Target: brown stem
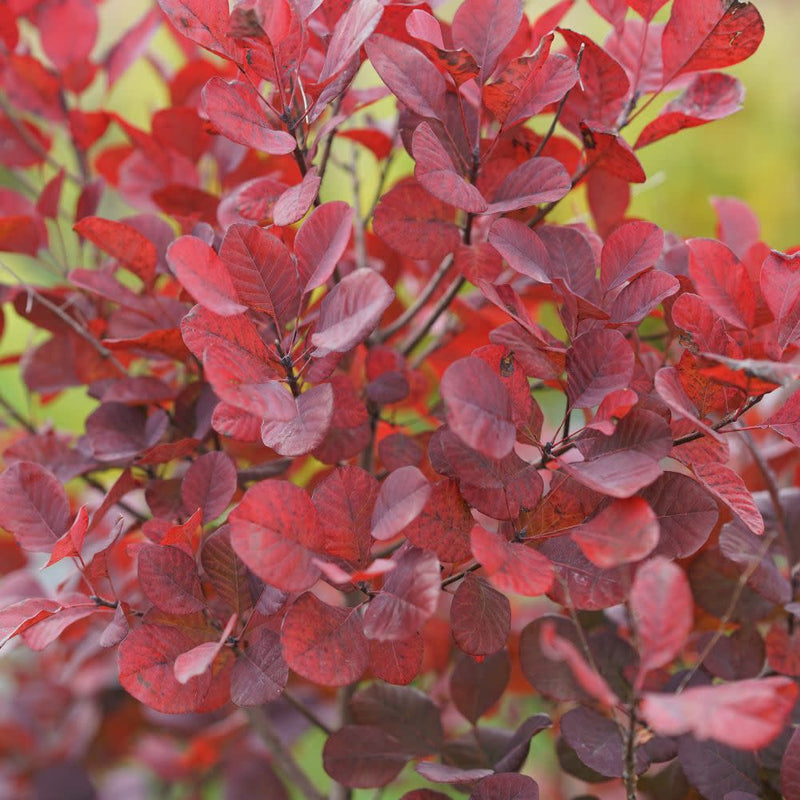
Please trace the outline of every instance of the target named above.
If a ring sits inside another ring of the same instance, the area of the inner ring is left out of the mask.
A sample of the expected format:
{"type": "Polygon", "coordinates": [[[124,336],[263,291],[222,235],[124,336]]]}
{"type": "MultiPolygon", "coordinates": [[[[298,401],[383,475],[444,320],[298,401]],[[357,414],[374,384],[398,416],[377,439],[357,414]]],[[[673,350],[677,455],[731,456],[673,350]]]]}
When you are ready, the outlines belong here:
{"type": "Polygon", "coordinates": [[[408,356],[422,341],[439,318],[448,308],[458,293],[465,284],[467,279],[462,276],[458,276],[450,285],[442,296],[425,322],[418,330],[411,334],[401,346],[400,351],[404,356],[408,356]]]}
{"type": "Polygon", "coordinates": [[[289,703],[303,716],[313,725],[328,735],[332,734],[333,730],[317,716],[315,712],[287,689],[284,689],[282,696],[289,703]]]}
{"type": "Polygon", "coordinates": [[[635,747],[635,737],[637,720],[635,706],[632,702],[628,710],[628,724],[626,728],[625,745],[625,761],[624,765],[623,778],[626,791],[626,800],[637,800],[636,795],[637,779],[636,770],[635,747]]]}
{"type": "Polygon", "coordinates": [[[314,785],[295,759],[291,752],[278,733],[267,713],[264,706],[259,706],[246,709],[252,727],[261,737],[268,747],[279,770],[298,789],[305,800],[325,800],[324,796],[314,785]]]}

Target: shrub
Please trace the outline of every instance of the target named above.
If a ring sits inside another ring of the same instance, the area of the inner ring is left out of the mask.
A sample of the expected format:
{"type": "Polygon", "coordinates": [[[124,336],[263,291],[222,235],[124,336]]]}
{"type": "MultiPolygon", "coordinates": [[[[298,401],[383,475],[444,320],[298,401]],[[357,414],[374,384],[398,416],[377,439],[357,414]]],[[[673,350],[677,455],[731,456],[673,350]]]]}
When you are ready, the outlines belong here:
{"type": "Polygon", "coordinates": [[[351,798],[354,789],[389,787],[409,800],[439,800],[460,792],[482,800],[574,797],[733,798],[800,797],[800,739],[792,733],[800,660],[795,574],[800,557],[800,493],[792,487],[800,462],[800,395],[792,394],[800,335],[800,260],[763,245],[753,213],[737,199],[716,199],[719,239],[682,239],[628,213],[631,185],[646,180],[636,151],[671,134],[729,115],[740,107],[744,89],[722,69],[752,55],[764,32],[757,8],[737,0],[594,0],[589,3],[611,27],[603,45],[559,24],[574,0],[525,14],[519,0],[465,0],[445,22],[426,5],[374,0],[162,0],[98,56],[98,5],[90,0],[10,1],[0,7],[1,156],[10,186],[0,191],[5,304],[44,335],[18,358],[26,388],[45,402],[79,386],[92,401],[79,436],[37,425],[5,398],[0,522],[11,535],[0,540],[0,641],[24,642],[4,660],[2,795],[19,797],[162,796],[288,797],[351,798]],[[104,107],[104,92],[145,59],[170,99],[143,127],[104,107]],[[525,766],[532,738],[558,757],[525,766]]]}

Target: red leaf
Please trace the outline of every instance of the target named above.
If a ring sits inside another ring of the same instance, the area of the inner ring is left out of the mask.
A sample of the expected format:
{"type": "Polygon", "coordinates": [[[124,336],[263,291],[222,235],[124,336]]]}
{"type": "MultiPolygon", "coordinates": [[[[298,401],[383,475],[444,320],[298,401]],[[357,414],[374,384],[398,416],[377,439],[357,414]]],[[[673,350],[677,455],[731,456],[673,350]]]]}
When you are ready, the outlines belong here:
{"type": "Polygon", "coordinates": [[[615,500],[587,523],[580,525],[572,531],[571,535],[588,559],[601,568],[613,567],[622,564],[641,560],[651,553],[658,544],[660,531],[657,517],[646,501],[639,497],[615,500]]]}
{"type": "Polygon", "coordinates": [[[711,436],[718,441],[723,441],[722,435],[700,419],[696,408],[686,393],[682,383],[679,371],[673,367],[664,367],[656,373],[654,380],[654,386],[660,397],[669,407],[673,413],[673,419],[687,419],[695,427],[711,436]]]}
{"type": "Polygon", "coordinates": [[[687,476],[674,472],[665,472],[660,478],[642,492],[641,496],[646,500],[657,515],[661,531],[660,543],[655,553],[671,558],[684,558],[695,553],[707,540],[718,519],[719,514],[716,502],[698,483],[687,476]]]}
{"type": "Polygon", "coordinates": [[[479,82],[483,83],[494,71],[500,56],[515,34],[522,18],[522,9],[520,0],[466,0],[459,7],[453,19],[452,34],[456,47],[463,47],[473,56],[481,69],[479,82]]]}
{"type": "Polygon", "coordinates": [[[418,516],[426,504],[431,494],[431,486],[421,471],[415,466],[404,466],[390,473],[382,484],[373,510],[371,533],[372,537],[381,541],[389,540],[399,533],[418,516]]]}
{"type": "Polygon", "coordinates": [[[414,131],[412,142],[412,152],[416,162],[414,174],[418,182],[436,198],[471,213],[483,213],[487,208],[487,204],[479,190],[459,173],[451,156],[439,140],[428,123],[422,122],[414,131]]]}
{"type": "Polygon", "coordinates": [[[626,141],[611,128],[606,129],[594,123],[580,122],[580,131],[584,142],[587,165],[601,165],[603,169],[627,181],[634,183],[643,183],[646,179],[646,175],[639,161],[626,141]]]}
{"type": "Polygon", "coordinates": [[[233,45],[227,34],[229,22],[229,9],[226,0],[158,0],[160,6],[178,32],[199,45],[226,58],[233,45]]]}
{"type": "MultiPolygon", "coordinates": [[[[651,270],[641,275],[618,291],[610,304],[609,312],[610,322],[616,325],[635,325],[651,314],[654,309],[667,298],[677,293],[680,287],[678,279],[660,270],[651,270]]],[[[604,302],[608,304],[608,296],[604,302]]]]}
{"type": "Polygon", "coordinates": [[[122,403],[104,402],[86,419],[86,431],[95,459],[106,462],[125,462],[157,444],[167,429],[169,422],[166,412],[159,408],[148,416],[142,406],[132,407],[122,403]]]}
{"type": "Polygon", "coordinates": [[[50,552],[56,542],[68,529],[70,517],[69,505],[66,493],[61,483],[51,472],[39,465],[31,462],[19,462],[7,468],[0,476],[0,507],[3,511],[0,523],[4,529],[12,533],[22,548],[34,552],[50,552]]]}
{"type": "Polygon", "coordinates": [[[619,331],[608,329],[584,333],[575,339],[566,356],[567,380],[567,394],[570,408],[589,408],[599,405],[607,395],[630,384],[633,374],[635,359],[633,351],[627,340],[619,331]]]}
{"type": "Polygon", "coordinates": [[[315,201],[322,179],[318,176],[316,167],[311,167],[303,177],[301,182],[284,191],[274,205],[272,214],[274,223],[281,226],[288,226],[303,218],[315,201]]]}
{"type": "Polygon", "coordinates": [[[537,158],[529,159],[513,169],[504,179],[492,196],[492,200],[486,212],[490,214],[507,212],[546,202],[557,201],[564,197],[571,190],[571,181],[568,173],[560,162],[552,158],[537,158]]]}
{"type": "Polygon", "coordinates": [[[666,4],[667,0],[627,0],[627,5],[632,8],[645,19],[645,21],[650,22],[661,7],[666,4]]]}
{"type": "Polygon", "coordinates": [[[324,83],[339,74],[358,53],[361,47],[378,25],[384,10],[383,5],[377,0],[354,0],[337,22],[332,35],[327,44],[325,58],[319,78],[319,83],[324,83]]]}
{"type": "Polygon", "coordinates": [[[303,292],[307,293],[322,285],[329,279],[347,247],[352,229],[353,209],[349,204],[341,201],[333,201],[317,207],[299,229],[295,238],[294,249],[303,292]]]}
{"type": "Polygon", "coordinates": [[[380,34],[373,34],[366,44],[366,51],[372,65],[382,80],[395,96],[412,111],[423,117],[441,119],[445,118],[445,102],[446,86],[444,78],[434,65],[418,50],[412,46],[380,34]]]}
{"type": "Polygon", "coordinates": [[[236,705],[245,707],[262,705],[278,698],[282,693],[288,679],[288,668],[283,657],[280,637],[267,626],[258,627],[248,636],[246,645],[239,654],[231,672],[231,699],[236,705]]]}
{"type": "Polygon", "coordinates": [[[27,598],[11,604],[0,610],[0,648],[7,643],[10,639],[36,624],[50,617],[60,609],[61,605],[56,601],[44,598],[27,598]]]}
{"type": "Polygon", "coordinates": [[[516,431],[512,419],[510,395],[499,377],[485,361],[471,356],[451,364],[442,376],[440,391],[445,404],[445,415],[449,428],[466,444],[489,458],[502,459],[512,451],[516,437],[516,431]]]}
{"type": "Polygon", "coordinates": [[[764,519],[743,479],[736,471],[722,464],[710,462],[705,464],[696,464],[692,467],[695,474],[707,489],[715,495],[752,531],[757,535],[762,535],[764,531],[764,519]]]}
{"type": "Polygon", "coordinates": [[[466,653],[477,656],[488,655],[502,649],[505,645],[510,631],[511,613],[510,604],[507,597],[499,592],[482,579],[469,574],[459,586],[453,598],[450,611],[452,635],[457,645],[466,653]]]}
{"type": "MultiPolygon", "coordinates": [[[[253,606],[254,599],[252,595],[249,573],[245,565],[234,552],[230,542],[230,527],[225,525],[204,539],[200,555],[203,571],[215,589],[217,594],[232,610],[242,615],[253,606]]],[[[277,589],[273,592],[280,594],[277,589]]]]}
{"type": "Polygon", "coordinates": [[[450,678],[450,695],[453,703],[461,714],[474,725],[496,703],[501,699],[508,684],[511,671],[511,663],[507,651],[502,650],[479,660],[464,655],[458,658],[450,678]]]}
{"type": "Polygon", "coordinates": [[[181,654],[206,641],[214,640],[208,631],[184,627],[177,627],[144,623],[129,633],[120,645],[119,654],[119,676],[121,685],[134,697],[155,710],[165,713],[181,714],[196,711],[210,711],[220,707],[228,700],[228,686],[221,676],[207,672],[190,679],[184,684],[179,683],[174,674],[174,662],[181,654]]]}
{"type": "Polygon", "coordinates": [[[780,768],[780,782],[782,794],[786,800],[798,800],[800,796],[800,729],[795,729],[784,752],[780,768]]]}
{"type": "Polygon", "coordinates": [[[440,564],[433,553],[415,548],[409,548],[396,557],[397,566],[388,575],[380,592],[370,601],[364,616],[364,630],[369,639],[388,640],[406,639],[421,628],[435,611],[440,593],[440,564]]]}
{"type": "Polygon", "coordinates": [[[214,642],[205,642],[178,656],[175,661],[173,669],[174,674],[179,683],[185,685],[192,678],[206,673],[211,667],[216,657],[221,651],[237,620],[237,615],[233,614],[230,618],[222,632],[218,641],[214,642]]]}
{"type": "Polygon", "coordinates": [[[144,281],[149,282],[154,276],[158,257],[155,245],[136,229],[124,223],[92,216],[83,218],[74,225],[74,230],[80,235],[90,240],[98,247],[119,261],[144,281]]]}
{"type": "Polygon", "coordinates": [[[295,398],[285,391],[292,415],[287,419],[283,413],[284,409],[275,409],[268,404],[261,426],[261,440],[280,455],[291,457],[305,455],[322,443],[330,427],[334,411],[334,393],[331,383],[327,383],[312,387],[295,398]]]}
{"type": "Polygon", "coordinates": [[[460,231],[453,222],[455,211],[452,207],[438,200],[416,182],[404,182],[395,186],[381,198],[374,215],[374,230],[391,248],[411,258],[436,260],[456,250],[461,242],[460,231]]]}
{"type": "Polygon", "coordinates": [[[151,8],[124,34],[108,52],[104,60],[108,87],[111,88],[116,82],[141,55],[146,49],[159,24],[161,17],[158,8],[151,8]]]}
{"type": "Polygon", "coordinates": [[[452,480],[444,480],[435,484],[428,500],[421,512],[413,521],[406,526],[404,536],[417,547],[434,551],[442,562],[457,563],[467,560],[470,556],[470,532],[474,523],[469,507],[460,494],[456,482],[452,480]]]}
{"type": "Polygon", "coordinates": [[[146,545],[138,553],[138,576],[142,590],[148,599],[159,609],[170,614],[185,615],[200,611],[204,608],[205,604],[194,559],[178,547],[154,545],[146,545]]]}
{"type": "Polygon", "coordinates": [[[55,542],[49,559],[45,566],[49,566],[58,562],[64,558],[80,556],[89,521],[85,504],[79,510],[69,530],[55,542]]]}
{"type": "Polygon", "coordinates": [[[327,774],[342,785],[355,788],[372,788],[384,786],[392,782],[404,767],[409,758],[395,738],[379,727],[362,725],[346,725],[328,737],[323,750],[323,765],[327,774]]]}
{"type": "Polygon", "coordinates": [[[368,268],[360,268],[343,278],[324,298],[321,305],[316,329],[311,338],[312,343],[317,349],[314,354],[318,357],[326,355],[330,352],[346,353],[366,338],[375,328],[394,298],[394,291],[378,273],[368,268]]]}
{"type": "Polygon", "coordinates": [[[227,82],[222,77],[213,77],[202,90],[202,109],[216,129],[232,141],[274,155],[290,154],[298,146],[293,136],[285,131],[277,129],[271,125],[260,97],[250,85],[239,81],[227,82]]]}
{"type": "Polygon", "coordinates": [[[741,109],[744,98],[744,88],[740,81],[734,77],[723,73],[702,73],[695,76],[680,96],[667,103],[656,118],[645,127],[637,139],[633,149],[638,149],[686,128],[696,127],[731,115],[741,109]]]}
{"type": "Polygon", "coordinates": [[[662,252],[664,241],[663,230],[651,223],[642,221],[635,221],[619,226],[607,239],[602,250],[600,278],[603,289],[607,292],[623,285],[654,265],[662,252]]]}
{"type": "Polygon", "coordinates": [[[88,58],[96,42],[98,30],[98,19],[96,7],[91,0],[56,0],[45,5],[37,19],[42,47],[48,58],[59,70],[63,71],[78,62],[88,58]]]}
{"type": "Polygon", "coordinates": [[[224,453],[217,451],[203,454],[189,467],[181,482],[181,497],[187,510],[202,509],[203,519],[207,522],[214,520],[224,512],[232,498],[237,486],[237,475],[236,468],[231,458],[224,453]]]}
{"type": "Polygon", "coordinates": [[[579,649],[570,641],[559,636],[552,621],[548,620],[542,624],[541,641],[541,650],[546,657],[553,660],[566,662],[578,683],[587,694],[608,708],[614,708],[620,701],[610,688],[603,677],[587,664],[579,649]]]}
{"type": "Polygon", "coordinates": [[[263,311],[273,317],[280,328],[296,316],[299,307],[300,289],[296,268],[290,253],[284,244],[277,238],[258,226],[236,223],[228,228],[220,248],[219,255],[230,273],[239,301],[253,309],[263,311]]]}
{"type": "Polygon", "coordinates": [[[740,260],[744,260],[752,246],[761,241],[760,224],[752,209],[745,202],[733,197],[711,197],[710,201],[718,220],[715,232],[717,237],[732,250],[740,260]]]}
{"type": "Polygon", "coordinates": [[[693,604],[691,588],[684,572],[675,564],[660,556],[645,563],[637,572],[630,595],[630,603],[632,618],[638,638],[640,659],[638,687],[649,671],[668,665],[681,651],[692,629],[693,621],[693,604]]]}
{"type": "Polygon", "coordinates": [[[765,300],[777,323],[778,344],[783,348],[800,338],[800,254],[786,255],[773,250],[763,262],[760,275],[760,286],[765,300]]]}
{"type": "Polygon", "coordinates": [[[798,447],[800,447],[800,392],[795,391],[783,404],[779,410],[762,423],[764,427],[768,427],[798,447]]]}
{"type": "Polygon", "coordinates": [[[721,68],[735,64],[749,57],[758,47],[764,35],[764,23],[756,7],[750,3],[737,0],[675,0],[662,39],[663,69],[663,86],[682,73],[721,68]]]}
{"type": "Polygon", "coordinates": [[[289,592],[299,592],[312,586],[321,575],[314,562],[315,553],[307,548],[314,542],[314,532],[318,524],[317,512],[307,492],[299,487],[286,481],[266,480],[254,485],[246,492],[239,505],[230,515],[231,542],[235,551],[253,572],[269,584],[289,592]]]}
{"type": "Polygon", "coordinates": [[[366,669],[369,659],[369,645],[362,628],[361,618],[357,609],[333,607],[323,602],[311,593],[305,593],[294,602],[286,613],[281,632],[284,657],[289,667],[303,677],[325,686],[345,686],[358,680],[366,669]]]}
{"type": "Polygon", "coordinates": [[[417,633],[406,639],[381,641],[377,640],[370,640],[370,668],[375,677],[390,684],[399,685],[406,685],[412,682],[418,675],[423,663],[424,648],[422,636],[417,633]]]}
{"type": "Polygon", "coordinates": [[[489,242],[506,260],[513,269],[537,282],[550,284],[550,257],[547,249],[538,234],[519,221],[507,218],[500,218],[492,225],[489,235],[489,242]]]}
{"type": "Polygon", "coordinates": [[[181,236],[170,245],[167,252],[167,260],[170,267],[186,290],[200,303],[213,312],[222,316],[231,316],[245,312],[247,307],[239,303],[234,285],[226,265],[212,248],[202,240],[193,236],[181,236]]]}
{"type": "Polygon", "coordinates": [[[698,740],[711,739],[741,750],[755,750],[766,746],[779,735],[786,725],[798,694],[798,687],[789,677],[770,677],[718,685],[687,688],[679,695],[647,693],[642,703],[641,712],[647,722],[657,733],[672,736],[690,733],[698,740]]]}
{"type": "Polygon", "coordinates": [[[538,596],[548,591],[553,583],[554,575],[552,567],[548,559],[536,550],[521,544],[504,540],[500,535],[489,532],[480,525],[476,525],[471,532],[471,543],[473,554],[478,562],[482,565],[494,586],[503,591],[510,591],[526,596],[538,596]]]}
{"type": "Polygon", "coordinates": [[[373,542],[370,534],[372,512],[380,489],[376,479],[366,471],[356,466],[337,467],[316,486],[312,496],[312,501],[317,509],[319,522],[318,541],[314,549],[336,559],[341,559],[356,567],[366,566],[370,558],[370,552],[373,542]]]}

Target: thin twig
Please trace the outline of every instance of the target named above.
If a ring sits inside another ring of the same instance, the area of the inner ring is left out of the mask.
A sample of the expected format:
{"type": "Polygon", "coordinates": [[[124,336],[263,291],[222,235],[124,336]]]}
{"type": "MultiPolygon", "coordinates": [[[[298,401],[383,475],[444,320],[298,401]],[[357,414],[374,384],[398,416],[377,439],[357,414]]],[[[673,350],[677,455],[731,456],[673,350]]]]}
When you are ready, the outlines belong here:
{"type": "Polygon", "coordinates": [[[261,737],[269,749],[278,768],[285,776],[298,789],[305,800],[325,800],[324,796],[314,785],[295,759],[291,752],[278,733],[267,713],[263,706],[247,708],[247,713],[252,726],[261,737]]]}
{"type": "Polygon", "coordinates": [[[416,331],[412,333],[400,347],[400,351],[404,356],[408,356],[422,341],[439,318],[448,308],[458,293],[465,284],[467,279],[463,276],[458,276],[450,285],[437,303],[432,312],[423,325],[416,331]]]}
{"type": "Polygon", "coordinates": [[[635,706],[632,702],[628,710],[628,724],[626,728],[625,743],[625,757],[623,775],[624,784],[626,789],[626,800],[637,800],[636,795],[637,779],[636,770],[635,747],[635,737],[637,720],[635,706]]]}
{"type": "Polygon", "coordinates": [[[313,725],[328,735],[333,734],[333,729],[320,719],[315,712],[287,689],[284,689],[282,696],[290,704],[313,725]]]}
{"type": "Polygon", "coordinates": [[[367,268],[367,254],[365,237],[366,225],[361,213],[361,187],[358,169],[358,158],[357,147],[354,143],[351,148],[351,158],[349,170],[352,184],[354,216],[353,232],[356,263],[358,268],[367,268]]]}
{"type": "Polygon", "coordinates": [[[375,343],[382,343],[404,328],[412,321],[431,298],[447,274],[453,262],[453,254],[448,254],[442,261],[434,274],[418,296],[405,310],[400,316],[382,330],[376,332],[371,339],[375,343]]]}

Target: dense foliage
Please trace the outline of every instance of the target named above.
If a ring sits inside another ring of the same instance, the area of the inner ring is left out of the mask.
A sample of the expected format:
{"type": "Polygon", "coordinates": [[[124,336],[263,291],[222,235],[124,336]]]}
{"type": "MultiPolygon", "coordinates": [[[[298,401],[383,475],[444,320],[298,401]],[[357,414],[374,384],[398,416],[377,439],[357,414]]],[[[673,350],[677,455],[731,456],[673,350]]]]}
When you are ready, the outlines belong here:
{"type": "Polygon", "coordinates": [[[0,636],[6,648],[0,717],[0,795],[11,797],[252,797],[345,798],[384,786],[407,800],[613,798],[800,798],[800,736],[793,733],[800,667],[796,566],[800,563],[800,395],[791,391],[800,374],[800,256],[769,250],[748,207],[733,198],[716,199],[719,239],[688,239],[627,215],[631,184],[645,182],[638,149],[739,110],[744,88],[722,69],[752,55],[764,32],[755,6],[733,0],[588,0],[610,29],[603,43],[559,25],[576,0],[522,7],[520,0],[466,0],[444,20],[429,5],[373,0],[206,0],[161,0],[110,46],[97,46],[99,3],[89,0],[9,0],[0,6],[0,156],[9,184],[0,191],[3,302],[43,334],[18,357],[25,386],[45,402],[76,386],[95,400],[81,436],[38,426],[4,397],[0,489],[0,636]],[[170,100],[143,128],[103,106],[104,93],[142,59],[164,84],[170,100]],[[310,725],[324,739],[321,755],[297,757],[292,744],[310,725]],[[47,282],[24,279],[33,258],[52,272],[47,282]],[[527,761],[533,737],[555,756],[527,761]],[[587,213],[558,225],[550,221],[566,207],[587,213]],[[650,112],[634,141],[627,125],[650,112]]]}

